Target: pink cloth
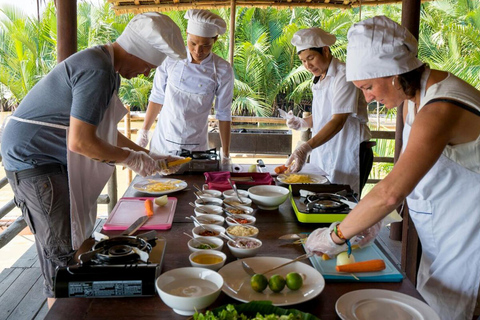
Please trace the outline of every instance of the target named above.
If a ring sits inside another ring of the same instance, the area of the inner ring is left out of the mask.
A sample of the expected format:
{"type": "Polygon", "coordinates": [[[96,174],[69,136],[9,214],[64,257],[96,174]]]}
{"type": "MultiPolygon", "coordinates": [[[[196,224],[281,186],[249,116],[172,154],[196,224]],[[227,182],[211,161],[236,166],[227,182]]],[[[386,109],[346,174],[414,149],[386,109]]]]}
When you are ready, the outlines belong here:
{"type": "Polygon", "coordinates": [[[260,173],[256,172],[252,173],[233,173],[226,171],[214,171],[212,172],[205,172],[205,182],[208,186],[209,189],[215,189],[213,190],[223,191],[231,189],[231,187],[228,181],[228,178],[231,178],[232,182],[240,188],[245,187],[247,188],[251,186],[260,185],[276,185],[272,177],[269,173],[260,173]],[[241,180],[249,177],[253,180],[241,180]]]}

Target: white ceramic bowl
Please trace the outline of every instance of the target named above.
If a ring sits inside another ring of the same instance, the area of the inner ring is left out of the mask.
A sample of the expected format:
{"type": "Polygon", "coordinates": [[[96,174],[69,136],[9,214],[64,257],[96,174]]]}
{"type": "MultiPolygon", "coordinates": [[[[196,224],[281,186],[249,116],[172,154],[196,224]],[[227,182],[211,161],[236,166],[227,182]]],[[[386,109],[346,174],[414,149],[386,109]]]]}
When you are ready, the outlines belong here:
{"type": "Polygon", "coordinates": [[[237,220],[237,222],[242,224],[249,225],[254,225],[256,221],[256,218],[250,215],[246,214],[234,214],[236,215],[229,216],[225,218],[225,222],[229,225],[227,226],[232,226],[238,224],[231,220],[232,219],[237,220]],[[247,222],[241,222],[238,220],[247,220],[247,222]]]}
{"type": "Polygon", "coordinates": [[[251,207],[247,206],[236,206],[236,208],[225,206],[225,210],[231,213],[232,214],[244,214],[253,215],[254,211],[255,210],[251,207]],[[242,212],[244,213],[239,213],[242,212]]]}
{"type": "Polygon", "coordinates": [[[251,206],[252,204],[252,200],[247,197],[240,197],[243,202],[243,204],[239,201],[238,197],[234,196],[230,197],[226,197],[223,201],[225,203],[229,205],[238,206],[251,206]]]}
{"type": "Polygon", "coordinates": [[[193,267],[200,267],[205,268],[216,271],[221,268],[225,264],[226,258],[226,254],[220,251],[214,250],[203,250],[191,253],[189,257],[190,262],[193,267]]]}
{"type": "Polygon", "coordinates": [[[252,257],[256,255],[259,251],[262,245],[262,243],[259,239],[248,237],[242,237],[236,239],[240,244],[255,243],[256,245],[255,247],[251,248],[245,247],[247,246],[243,247],[240,248],[234,245],[232,240],[228,241],[227,245],[231,252],[234,257],[239,258],[243,258],[252,257]]]}
{"type": "Polygon", "coordinates": [[[270,185],[259,185],[248,188],[249,196],[258,207],[265,210],[274,210],[278,208],[281,204],[285,202],[289,195],[290,191],[286,188],[280,186],[270,185]]]}
{"type": "MultiPolygon", "coordinates": [[[[225,198],[234,196],[236,197],[235,191],[232,189],[227,190],[223,191],[223,195],[225,198]]],[[[248,191],[239,189],[237,189],[240,196],[243,197],[248,197],[248,191]]]]}
{"type": "Polygon", "coordinates": [[[203,215],[217,215],[221,216],[223,213],[223,209],[221,206],[215,205],[197,205],[197,206],[194,210],[194,212],[197,217],[203,215]]]}
{"type": "Polygon", "coordinates": [[[201,312],[215,301],[219,295],[224,282],[222,276],[215,271],[204,268],[187,267],[185,268],[179,268],[168,271],[160,275],[155,282],[157,291],[163,302],[177,313],[181,315],[188,316],[192,315],[197,311],[201,312]]]}
{"type": "Polygon", "coordinates": [[[233,225],[235,226],[231,226],[227,227],[226,232],[231,238],[235,239],[239,237],[251,237],[256,238],[258,237],[259,229],[254,226],[243,226],[233,225]]]}
{"type": "Polygon", "coordinates": [[[221,199],[213,197],[201,197],[201,199],[196,199],[195,201],[195,205],[198,206],[207,205],[211,205],[222,206],[223,202],[221,199]]]}
{"type": "MultiPolygon", "coordinates": [[[[200,194],[199,192],[199,196],[204,197],[210,197],[221,198],[222,196],[222,192],[217,190],[212,190],[208,189],[201,192],[204,194],[200,194]]],[[[248,196],[248,191],[247,194],[248,196]]]]}
{"type": "Polygon", "coordinates": [[[203,237],[210,238],[215,237],[219,238],[220,237],[220,233],[224,233],[225,232],[225,228],[221,226],[217,225],[209,225],[207,226],[197,226],[192,229],[192,233],[195,238],[199,237],[203,237]],[[205,231],[205,228],[212,231],[213,232],[217,234],[213,236],[206,236],[202,234],[201,233],[205,231]]]}
{"type": "Polygon", "coordinates": [[[209,238],[203,237],[199,237],[194,239],[190,239],[187,244],[190,251],[191,252],[210,250],[208,249],[197,248],[203,243],[216,246],[212,249],[214,250],[221,251],[225,242],[222,239],[214,237],[207,237],[209,238]]]}
{"type": "MultiPolygon", "coordinates": [[[[197,214],[197,218],[198,222],[202,225],[218,225],[223,226],[225,219],[223,216],[216,214],[197,214]]],[[[197,222],[194,221],[194,226],[198,226],[197,222]]]]}

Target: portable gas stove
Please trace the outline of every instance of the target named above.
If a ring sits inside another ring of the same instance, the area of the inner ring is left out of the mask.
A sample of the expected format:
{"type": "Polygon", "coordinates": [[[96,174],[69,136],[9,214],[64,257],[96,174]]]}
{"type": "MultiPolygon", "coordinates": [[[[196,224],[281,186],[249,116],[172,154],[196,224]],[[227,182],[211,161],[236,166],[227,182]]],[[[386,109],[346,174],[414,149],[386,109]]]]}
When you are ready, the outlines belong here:
{"type": "Polygon", "coordinates": [[[220,157],[217,153],[216,148],[214,148],[204,151],[192,151],[184,149],[178,151],[176,155],[183,157],[191,157],[192,159],[189,163],[184,165],[177,173],[178,174],[189,172],[200,172],[202,173],[208,171],[218,171],[219,169],[220,157]]]}
{"type": "Polygon", "coordinates": [[[323,193],[319,193],[312,195],[307,195],[303,201],[306,206],[306,212],[317,213],[348,213],[350,210],[349,205],[341,201],[343,200],[348,201],[347,198],[337,194],[323,193]]]}
{"type": "Polygon", "coordinates": [[[155,279],[160,275],[166,242],[165,237],[151,237],[152,233],[147,231],[145,238],[141,235],[137,236],[118,236],[97,242],[92,238],[86,240],[78,250],[76,259],[77,264],[57,269],[54,281],[55,298],[76,297],[131,297],[155,295],[155,279]]]}

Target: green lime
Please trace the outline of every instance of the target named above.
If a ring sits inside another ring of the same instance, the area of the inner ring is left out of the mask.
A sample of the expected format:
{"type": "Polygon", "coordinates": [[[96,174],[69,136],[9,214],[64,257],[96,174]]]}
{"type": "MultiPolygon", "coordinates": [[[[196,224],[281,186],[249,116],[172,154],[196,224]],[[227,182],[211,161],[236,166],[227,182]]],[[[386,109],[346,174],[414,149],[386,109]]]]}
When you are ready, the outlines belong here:
{"type": "Polygon", "coordinates": [[[299,273],[295,272],[291,272],[286,275],[286,286],[291,290],[297,290],[301,288],[303,284],[303,279],[301,275],[299,273]]]}
{"type": "Polygon", "coordinates": [[[280,275],[276,274],[271,277],[270,278],[268,284],[269,287],[272,291],[277,293],[283,290],[285,286],[285,279],[280,275]]]}
{"type": "Polygon", "coordinates": [[[251,287],[254,291],[261,292],[266,289],[266,288],[268,285],[268,281],[266,277],[262,274],[256,274],[252,276],[250,280],[251,287]]]}

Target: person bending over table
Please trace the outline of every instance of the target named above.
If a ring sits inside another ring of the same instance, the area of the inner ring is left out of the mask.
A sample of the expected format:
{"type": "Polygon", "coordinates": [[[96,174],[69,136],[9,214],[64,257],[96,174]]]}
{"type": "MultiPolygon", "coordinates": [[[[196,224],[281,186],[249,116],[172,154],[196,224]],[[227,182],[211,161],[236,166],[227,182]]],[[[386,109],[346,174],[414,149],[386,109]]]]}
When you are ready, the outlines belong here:
{"type": "Polygon", "coordinates": [[[35,237],[36,246],[45,285],[44,290],[49,306],[54,302],[53,279],[56,267],[66,266],[83,241],[92,234],[96,217],[97,199],[113,172],[115,164],[122,165],[145,177],[162,170],[158,164],[158,159],[170,160],[168,156],[154,154],[132,142],[117,130],[117,124],[127,112],[117,95],[121,76],[130,79],[141,74],[148,76],[151,69],[160,65],[166,56],[175,59],[183,59],[186,54],[180,29],[168,16],[155,13],[144,13],[134,17],[114,43],[90,48],[74,54],[59,64],[32,88],[9,119],[3,132],[1,151],[7,176],[14,193],[14,200],[35,237]]]}
{"type": "MultiPolygon", "coordinates": [[[[348,32],[347,64],[347,79],[363,91],[367,101],[377,100],[391,110],[406,101],[408,106],[404,111],[403,151],[392,171],[366,195],[341,223],[335,223],[329,228],[316,229],[307,239],[306,246],[308,251],[333,255],[345,250],[345,241],[377,223],[406,199],[411,219],[415,224],[422,247],[422,255],[418,272],[417,289],[429,305],[445,320],[472,319],[478,296],[480,280],[480,210],[479,206],[480,188],[480,91],[448,72],[431,69],[417,58],[417,41],[408,30],[386,17],[379,16],[354,24],[348,32]]],[[[371,240],[376,234],[367,230],[365,241],[371,240]]]]}

